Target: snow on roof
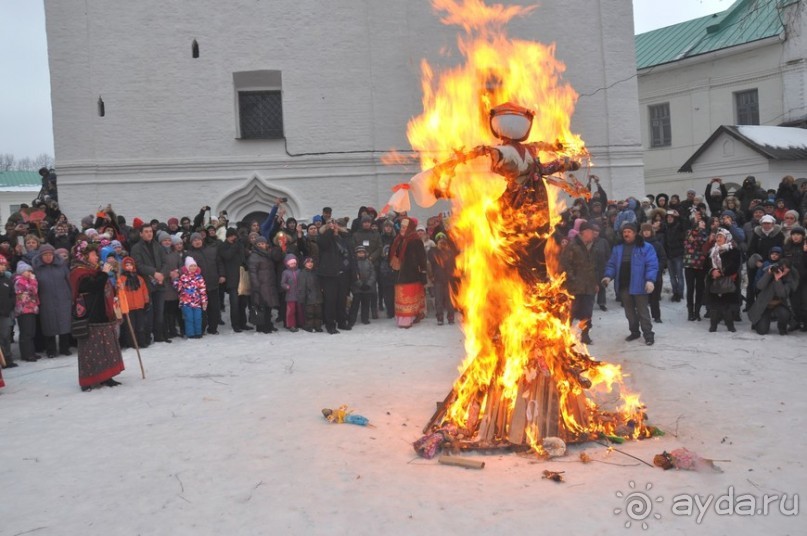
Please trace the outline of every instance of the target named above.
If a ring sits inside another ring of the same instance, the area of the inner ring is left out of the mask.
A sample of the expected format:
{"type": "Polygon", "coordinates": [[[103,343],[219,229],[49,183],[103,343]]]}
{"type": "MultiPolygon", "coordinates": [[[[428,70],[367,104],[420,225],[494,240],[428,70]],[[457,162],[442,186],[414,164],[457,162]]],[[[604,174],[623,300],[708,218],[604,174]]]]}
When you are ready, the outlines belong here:
{"type": "Polygon", "coordinates": [[[767,126],[736,126],[738,132],[759,145],[770,147],[783,149],[802,148],[807,148],[807,129],[789,127],[767,126]]]}

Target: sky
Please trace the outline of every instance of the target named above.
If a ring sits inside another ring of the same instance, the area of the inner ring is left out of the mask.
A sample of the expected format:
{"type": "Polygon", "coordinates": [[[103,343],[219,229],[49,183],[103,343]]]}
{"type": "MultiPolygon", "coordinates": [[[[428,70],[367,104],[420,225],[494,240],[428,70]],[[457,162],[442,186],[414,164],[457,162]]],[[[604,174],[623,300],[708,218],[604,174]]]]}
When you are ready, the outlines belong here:
{"type": "MultiPolygon", "coordinates": [[[[54,155],[44,7],[42,0],[0,0],[0,63],[3,67],[3,82],[0,86],[0,154],[11,153],[18,159],[26,157],[34,158],[41,153],[54,155]]],[[[640,33],[725,10],[732,4],[734,0],[633,0],[635,31],[640,33]]]]}

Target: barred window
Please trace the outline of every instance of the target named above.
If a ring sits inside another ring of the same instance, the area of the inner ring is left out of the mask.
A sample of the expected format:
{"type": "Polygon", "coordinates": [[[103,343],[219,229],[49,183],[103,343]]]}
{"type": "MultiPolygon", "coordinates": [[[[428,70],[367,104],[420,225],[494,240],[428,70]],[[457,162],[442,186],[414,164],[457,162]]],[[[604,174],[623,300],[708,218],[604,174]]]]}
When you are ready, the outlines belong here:
{"type": "Polygon", "coordinates": [[[266,91],[239,91],[238,93],[241,139],[283,139],[283,120],[281,90],[268,90],[266,91]]]}
{"type": "Polygon", "coordinates": [[[242,139],[284,139],[282,95],[282,78],[280,70],[257,70],[233,72],[233,82],[235,93],[235,111],[237,115],[237,132],[236,137],[242,139]]]}
{"type": "Polygon", "coordinates": [[[734,93],[735,107],[737,125],[759,125],[759,98],[757,89],[753,89],[734,93]]]}
{"type": "Polygon", "coordinates": [[[665,147],[671,145],[671,123],[669,102],[664,104],[652,105],[648,107],[650,122],[650,127],[651,147],[665,147]]]}

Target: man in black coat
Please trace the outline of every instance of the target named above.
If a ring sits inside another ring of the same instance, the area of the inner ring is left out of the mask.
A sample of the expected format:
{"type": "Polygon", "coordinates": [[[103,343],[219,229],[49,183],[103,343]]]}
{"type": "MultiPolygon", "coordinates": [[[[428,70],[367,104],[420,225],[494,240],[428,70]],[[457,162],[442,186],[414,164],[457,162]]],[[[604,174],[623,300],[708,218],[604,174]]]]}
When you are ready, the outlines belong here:
{"type": "Polygon", "coordinates": [[[146,309],[145,326],[151,326],[155,342],[172,342],[166,337],[164,319],[165,285],[171,283],[164,281],[163,273],[165,266],[164,249],[154,238],[154,232],[151,226],[145,225],[139,230],[139,240],[131,247],[131,255],[135,261],[138,274],[145,280],[149,291],[150,302],[146,309]]]}
{"type": "Polygon", "coordinates": [[[320,259],[318,270],[318,274],[323,292],[324,318],[327,332],[334,335],[340,332],[336,329],[350,330],[347,312],[347,298],[351,283],[355,264],[352,248],[348,237],[347,222],[342,220],[338,222],[331,220],[320,228],[317,243],[319,247],[320,259]]]}
{"type": "Polygon", "coordinates": [[[218,328],[221,317],[221,310],[219,292],[219,285],[225,282],[225,271],[222,259],[218,255],[218,244],[205,244],[201,233],[196,232],[191,234],[191,243],[186,255],[193,257],[197,264],[205,281],[208,298],[207,310],[203,313],[202,326],[203,331],[206,330],[208,334],[214,335],[218,334],[218,328]]]}
{"type": "Polygon", "coordinates": [[[235,228],[228,228],[226,232],[226,239],[218,246],[218,255],[224,268],[225,288],[229,296],[230,317],[232,329],[236,332],[253,329],[247,325],[246,310],[246,296],[239,297],[238,289],[242,267],[246,264],[245,244],[238,240],[238,234],[235,228]]]}

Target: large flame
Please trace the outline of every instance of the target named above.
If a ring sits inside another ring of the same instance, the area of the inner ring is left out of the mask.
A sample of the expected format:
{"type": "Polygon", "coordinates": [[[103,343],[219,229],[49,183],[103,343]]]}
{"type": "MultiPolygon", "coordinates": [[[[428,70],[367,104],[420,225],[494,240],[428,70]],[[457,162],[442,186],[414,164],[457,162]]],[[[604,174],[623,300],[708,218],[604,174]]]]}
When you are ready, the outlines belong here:
{"type": "MultiPolygon", "coordinates": [[[[569,321],[569,303],[557,265],[558,249],[547,251],[550,280],[533,284],[524,281],[515,267],[520,242],[529,238],[510,231],[515,228],[538,228],[541,223],[529,219],[550,217],[501,209],[498,199],[504,188],[504,178],[487,171],[483,159],[457,168],[449,186],[454,210],[449,231],[460,252],[457,264],[463,280],[455,300],[462,313],[466,356],[454,387],[455,398],[441,421],[471,431],[484,416],[488,396],[504,401],[498,421],[507,423],[520,396],[526,398],[529,386],[538,376],[549,376],[556,387],[562,425],[570,438],[587,438],[600,433],[638,436],[644,430],[642,406],[635,395],[618,395],[609,401],[607,394],[621,392],[622,376],[620,367],[595,362],[578,341],[569,321]],[[603,410],[603,401],[614,404],[614,409],[603,410]]],[[[554,56],[555,46],[508,38],[503,28],[509,19],[529,13],[533,8],[488,6],[479,0],[433,0],[434,7],[444,15],[443,23],[461,25],[465,32],[457,41],[465,63],[438,73],[426,61],[422,61],[423,113],[408,123],[408,139],[419,154],[423,170],[476,146],[500,144],[489,129],[489,109],[499,104],[510,101],[536,112],[528,142],[561,142],[564,154],[541,152],[541,159],[585,155],[584,143],[569,126],[578,94],[560,78],[566,66],[554,56]]],[[[548,433],[532,423],[525,432],[534,441],[548,433]]]]}

